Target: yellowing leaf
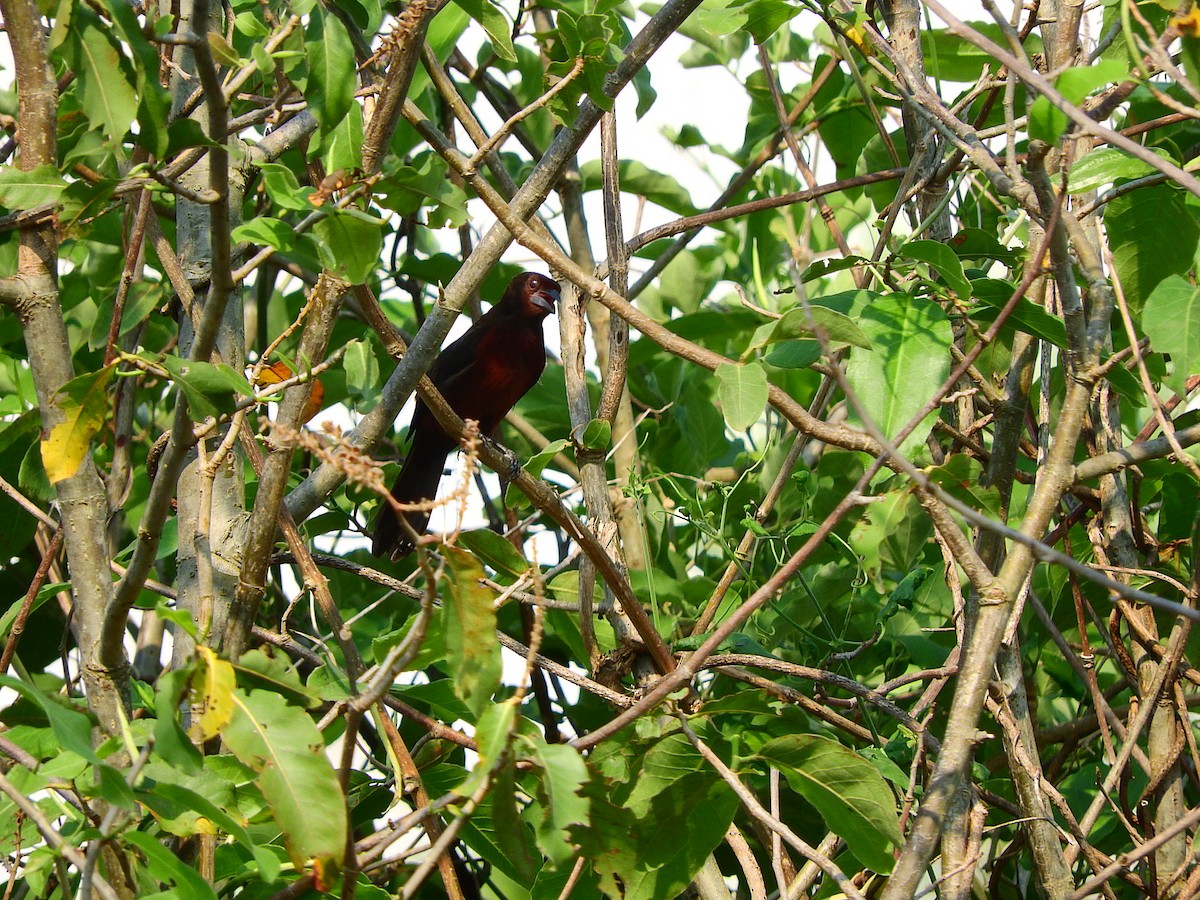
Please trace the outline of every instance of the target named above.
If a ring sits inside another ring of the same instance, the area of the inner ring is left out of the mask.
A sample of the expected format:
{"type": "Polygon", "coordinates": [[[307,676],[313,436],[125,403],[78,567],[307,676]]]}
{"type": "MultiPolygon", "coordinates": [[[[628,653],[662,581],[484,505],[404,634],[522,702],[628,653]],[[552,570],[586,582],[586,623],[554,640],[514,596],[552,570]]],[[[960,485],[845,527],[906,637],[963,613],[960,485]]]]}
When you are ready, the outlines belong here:
{"type": "Polygon", "coordinates": [[[1193,7],[1185,16],[1181,17],[1172,18],[1170,24],[1183,35],[1187,35],[1195,38],[1200,38],[1200,8],[1193,7]]]}
{"type": "Polygon", "coordinates": [[[108,411],[107,389],[113,378],[115,367],[111,365],[99,371],[80,376],[67,383],[55,396],[53,403],[64,415],[63,421],[54,426],[41,443],[43,465],[51,483],[56,484],[75,475],[89,450],[92,439],[104,425],[108,411]]]}
{"type": "Polygon", "coordinates": [[[219,658],[213,650],[201,645],[197,647],[199,663],[191,682],[189,699],[194,709],[199,708],[189,729],[189,737],[199,744],[219,735],[232,719],[234,711],[233,692],[235,685],[235,674],[233,666],[227,661],[219,658]]]}
{"type": "Polygon", "coordinates": [[[866,38],[864,30],[855,25],[851,25],[846,28],[844,33],[847,40],[866,56],[871,57],[875,56],[875,48],[866,38]]]}

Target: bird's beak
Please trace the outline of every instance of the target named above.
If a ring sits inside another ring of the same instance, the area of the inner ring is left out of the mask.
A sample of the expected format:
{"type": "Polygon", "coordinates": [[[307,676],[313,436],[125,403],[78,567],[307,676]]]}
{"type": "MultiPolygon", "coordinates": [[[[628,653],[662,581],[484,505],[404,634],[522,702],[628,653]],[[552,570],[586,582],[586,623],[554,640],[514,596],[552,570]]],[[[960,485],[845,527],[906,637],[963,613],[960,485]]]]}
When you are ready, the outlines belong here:
{"type": "Polygon", "coordinates": [[[559,290],[552,288],[546,288],[536,292],[532,295],[531,300],[534,304],[548,313],[554,312],[555,307],[560,298],[560,294],[559,290]]]}

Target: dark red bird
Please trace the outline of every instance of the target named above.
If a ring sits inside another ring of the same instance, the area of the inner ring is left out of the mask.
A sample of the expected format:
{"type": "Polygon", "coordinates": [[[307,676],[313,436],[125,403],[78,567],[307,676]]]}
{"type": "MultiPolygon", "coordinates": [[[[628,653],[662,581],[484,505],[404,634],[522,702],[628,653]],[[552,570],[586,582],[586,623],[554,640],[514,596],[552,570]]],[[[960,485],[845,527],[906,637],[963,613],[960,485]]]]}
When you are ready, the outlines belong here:
{"type": "MultiPolygon", "coordinates": [[[[464,335],[445,348],[430,368],[428,376],[460,418],[478,420],[480,433],[490,437],[513,406],[540,379],[546,360],[541,321],[553,311],[560,296],[560,284],[546,276],[527,272],[513,278],[499,302],[480,317],[464,335]]],[[[434,499],[448,455],[458,443],[443,430],[425,404],[418,399],[409,431],[411,446],[390,494],[399,502],[410,503],[434,499]]],[[[383,505],[375,522],[372,554],[397,560],[411,553],[415,546],[391,505],[383,505]]],[[[429,513],[404,513],[414,532],[421,534],[428,524],[429,513]]]]}

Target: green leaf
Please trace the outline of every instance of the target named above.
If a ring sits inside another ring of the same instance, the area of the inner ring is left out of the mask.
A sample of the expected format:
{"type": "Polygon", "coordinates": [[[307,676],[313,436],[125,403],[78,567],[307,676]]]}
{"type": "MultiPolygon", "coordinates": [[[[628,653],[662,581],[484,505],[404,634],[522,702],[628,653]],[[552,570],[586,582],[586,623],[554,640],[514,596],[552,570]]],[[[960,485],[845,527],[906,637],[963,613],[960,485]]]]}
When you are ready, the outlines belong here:
{"type": "Polygon", "coordinates": [[[324,132],[328,132],[344,119],[354,101],[356,68],[354,50],[349,35],[341,21],[318,6],[311,13],[305,39],[305,49],[310,68],[305,94],[312,112],[324,132]]]}
{"type": "Polygon", "coordinates": [[[18,485],[27,495],[48,505],[56,500],[56,493],[46,473],[42,458],[40,442],[36,442],[28,448],[21,462],[18,477],[18,485]]]}
{"type": "Polygon", "coordinates": [[[499,683],[501,672],[501,649],[496,637],[496,615],[491,591],[480,584],[484,571],[478,560],[464,549],[445,547],[448,575],[448,595],[442,607],[442,619],[450,671],[454,672],[456,693],[478,717],[487,707],[499,683]]]}
{"type": "Polygon", "coordinates": [[[798,341],[786,341],[773,345],[763,358],[763,362],[776,367],[790,369],[801,369],[809,367],[819,360],[822,354],[821,344],[815,340],[800,340],[798,341]]]}
{"type": "Polygon", "coordinates": [[[252,398],[255,394],[246,378],[224,364],[213,365],[205,362],[195,362],[168,355],[158,359],[148,354],[141,354],[141,358],[160,365],[170,373],[173,380],[187,399],[192,417],[197,420],[233,412],[238,396],[252,398]]]}
{"type": "Polygon", "coordinates": [[[130,830],[122,834],[122,840],[137,848],[145,859],[147,874],[157,882],[176,888],[180,896],[202,900],[209,898],[216,900],[216,893],[195,868],[191,867],[179,856],[163,844],[153,835],[146,832],[130,830]]]}
{"type": "Polygon", "coordinates": [[[454,0],[455,4],[483,27],[492,43],[494,51],[498,57],[509,62],[516,62],[517,58],[511,35],[511,26],[507,18],[501,13],[499,8],[489,0],[454,0]]]}
{"type": "Polygon", "coordinates": [[[128,47],[130,64],[133,69],[139,103],[137,118],[139,129],[137,141],[161,158],[168,156],[163,140],[171,105],[170,95],[160,81],[158,47],[151,43],[132,5],[116,0],[104,0],[103,6],[110,14],[123,50],[128,47]]]}
{"type": "Polygon", "coordinates": [[[64,56],[70,69],[76,76],[79,101],[92,126],[111,141],[120,142],[129,129],[138,111],[137,93],[121,48],[108,28],[104,26],[97,15],[89,10],[76,9],[63,46],[64,56]]]}
{"type": "Polygon", "coordinates": [[[870,262],[861,256],[840,256],[828,259],[818,260],[807,267],[801,277],[801,282],[806,284],[822,279],[839,272],[850,270],[870,262]]]}
{"type": "Polygon", "coordinates": [[[601,13],[597,5],[594,12],[570,12],[560,9],[556,21],[557,31],[556,38],[562,48],[559,52],[562,56],[547,67],[547,74],[564,77],[573,69],[577,60],[583,60],[583,67],[577,79],[551,101],[551,109],[566,121],[573,121],[582,92],[602,110],[612,111],[614,98],[605,91],[609,75],[620,61],[617,49],[620,40],[614,27],[620,21],[612,15],[601,13]]]}
{"type": "MultiPolygon", "coordinates": [[[[1067,180],[1067,193],[1076,194],[1089,192],[1122,179],[1131,179],[1140,177],[1153,171],[1152,167],[1147,163],[1130,155],[1124,151],[1109,147],[1103,147],[1092,151],[1076,161],[1070,168],[1067,180]]],[[[1159,148],[1148,148],[1166,158],[1166,153],[1159,148]]]]}
{"type": "Polygon", "coordinates": [[[480,529],[464,532],[459,535],[458,543],[474,554],[478,559],[498,572],[512,577],[516,577],[528,571],[530,567],[529,563],[511,542],[490,529],[480,529]]]}
{"type": "Polygon", "coordinates": [[[646,752],[640,769],[630,776],[634,791],[623,804],[614,795],[614,785],[590,783],[585,794],[591,799],[590,824],[571,833],[587,857],[594,860],[605,895],[634,900],[657,900],[680,895],[723,839],[739,803],[736,797],[721,778],[707,766],[683,736],[676,734],[657,742],[646,752]],[[686,827],[664,828],[663,822],[686,823],[686,827]]]}
{"type": "Polygon", "coordinates": [[[971,227],[963,227],[950,238],[948,245],[957,257],[964,262],[972,261],[989,269],[991,261],[998,261],[1011,268],[1016,265],[1023,253],[1022,249],[1005,246],[994,234],[983,229],[971,227]]]}
{"type": "Polygon", "coordinates": [[[1156,185],[1113,198],[1105,207],[1104,219],[1117,273],[1135,320],[1140,316],[1142,306],[1159,282],[1170,275],[1186,275],[1192,266],[1200,239],[1200,225],[1193,210],[1185,204],[1180,190],[1167,185],[1156,185]]]}
{"type": "Polygon", "coordinates": [[[503,864],[503,870],[520,883],[528,884],[537,872],[536,852],[527,824],[521,817],[517,802],[517,789],[515,781],[515,762],[508,758],[499,768],[489,792],[491,818],[487,820],[478,816],[472,816],[473,822],[485,842],[494,844],[498,853],[493,857],[503,864]]]}
{"type": "Polygon", "coordinates": [[[834,309],[810,303],[807,307],[792,308],[778,320],[769,335],[766,342],[788,341],[815,335],[817,327],[824,332],[827,340],[836,345],[851,345],[868,350],[873,349],[870,340],[852,318],[834,309]]]}
{"type": "MultiPolygon", "coordinates": [[[[416,657],[409,663],[409,670],[416,671],[438,664],[446,659],[445,635],[433,625],[429,625],[416,657]]],[[[406,639],[419,620],[415,614],[407,620],[401,628],[375,636],[372,641],[372,654],[376,662],[382,662],[393,647],[406,639]]]]}
{"type": "Polygon", "coordinates": [[[908,571],[889,593],[887,601],[878,613],[878,621],[886,622],[902,609],[911,611],[918,591],[921,587],[935,571],[932,567],[918,565],[908,571]]]}
{"type": "MultiPolygon", "coordinates": [[[[1026,298],[1021,298],[1015,305],[1006,322],[1019,330],[1049,342],[1060,348],[1066,348],[1066,330],[1062,320],[1048,313],[1041,307],[1026,298]]],[[[1007,304],[1016,289],[1016,285],[996,279],[979,279],[972,282],[974,297],[990,308],[974,310],[973,316],[977,321],[991,323],[1007,304]]]]}
{"type": "Polygon", "coordinates": [[[898,251],[897,256],[927,263],[940,274],[948,286],[960,299],[965,300],[971,296],[971,284],[965,275],[961,261],[950,247],[941,242],[929,240],[917,240],[908,242],[898,251]]]}
{"type": "MultiPolygon", "coordinates": [[[[434,18],[428,29],[427,40],[437,59],[444,63],[455,48],[462,35],[469,26],[470,20],[465,11],[454,5],[446,5],[434,18]]],[[[413,98],[421,96],[430,84],[429,76],[423,66],[417,66],[408,95],[413,98]]]]}
{"type": "Polygon", "coordinates": [[[322,262],[331,273],[353,284],[361,284],[369,280],[379,262],[382,250],[382,221],[355,210],[339,210],[315,223],[313,231],[318,239],[318,249],[322,262]]]}
{"type": "Polygon", "coordinates": [[[379,386],[383,380],[380,376],[380,367],[372,345],[364,340],[349,341],[343,360],[347,389],[353,396],[368,399],[378,396],[379,386]]]}
{"type": "Polygon", "coordinates": [[[191,665],[165,672],[157,679],[155,697],[155,709],[156,713],[154,751],[165,762],[187,774],[194,774],[200,771],[202,760],[199,751],[186,735],[178,719],[178,711],[183,698],[189,687],[192,674],[191,665]]]}
{"type": "Polygon", "coordinates": [[[351,18],[356,25],[367,34],[372,34],[378,29],[382,18],[382,9],[379,0],[343,0],[339,5],[351,18]]]}
{"type": "Polygon", "coordinates": [[[744,431],[761,417],[769,396],[768,383],[765,372],[759,364],[753,362],[746,365],[723,363],[718,366],[715,373],[718,380],[718,397],[725,421],[733,431],[744,431]]]}
{"type": "MultiPolygon", "coordinates": [[[[982,73],[985,66],[990,66],[995,71],[995,60],[988,52],[946,29],[921,29],[921,40],[928,71],[932,77],[949,81],[974,82],[982,73]]],[[[1002,46],[1007,46],[1007,40],[999,25],[993,22],[970,22],[968,27],[1002,46]]],[[[1041,39],[1035,34],[1030,36],[1023,49],[1030,54],[1042,51],[1041,39]]]]}
{"type": "Polygon", "coordinates": [[[244,61],[231,44],[219,32],[211,31],[207,33],[207,42],[211,53],[215,61],[221,65],[236,68],[243,66],[244,61]]]}
{"type": "MultiPolygon", "coordinates": [[[[6,796],[0,799],[0,817],[5,829],[4,852],[13,852],[16,846],[36,847],[41,840],[36,826],[31,819],[20,814],[15,804],[6,796]]],[[[18,765],[14,765],[7,769],[6,774],[12,786],[26,797],[30,797],[47,788],[53,778],[58,777],[47,772],[48,766],[42,766],[35,772],[18,765]]],[[[55,749],[51,747],[33,754],[40,758],[54,755],[55,749]]],[[[48,804],[44,799],[37,805],[45,809],[48,804]]],[[[18,744],[28,750],[28,741],[18,744]]],[[[74,754],[60,754],[75,759],[74,754]]],[[[11,739],[13,735],[11,730],[6,736],[11,739]]]]}
{"type": "Polygon", "coordinates": [[[549,745],[539,741],[529,758],[540,766],[541,777],[536,784],[541,807],[541,814],[536,823],[536,837],[539,850],[557,866],[566,865],[575,854],[575,845],[569,838],[568,831],[573,826],[586,826],[589,821],[590,802],[580,793],[588,778],[587,768],[577,749],[564,745],[549,745]]]}
{"type": "Polygon", "coordinates": [[[181,784],[143,779],[144,783],[139,786],[139,799],[155,812],[161,809],[160,800],[177,807],[193,811],[225,833],[233,837],[238,843],[251,852],[262,876],[267,883],[275,881],[278,876],[280,867],[276,856],[267,848],[258,844],[244,824],[218,805],[204,793],[181,784]]]}
{"type": "Polygon", "coordinates": [[[29,171],[23,171],[11,166],[0,168],[0,205],[12,210],[22,210],[31,209],[49,203],[58,203],[67,185],[56,167],[49,165],[43,165],[29,171]]]}
{"type": "Polygon", "coordinates": [[[715,56],[720,54],[719,45],[714,46],[703,38],[717,35],[731,35],[738,32],[748,33],[756,43],[763,44],[785,24],[801,12],[801,7],[781,0],[707,0],[693,17],[695,28],[689,30],[688,37],[712,48],[715,56]],[[696,34],[697,30],[703,31],[703,37],[696,34]]]}
{"type": "MultiPolygon", "coordinates": [[[[846,369],[847,378],[867,414],[889,440],[893,439],[942,384],[950,373],[951,324],[942,309],[933,302],[900,294],[894,294],[878,300],[864,309],[859,323],[876,349],[870,353],[854,351],[846,369]]],[[[911,432],[898,449],[906,455],[923,445],[938,415],[936,408],[911,432]]]]}
{"type": "MultiPolygon", "coordinates": [[[[157,308],[163,305],[167,299],[166,286],[161,282],[140,280],[132,282],[127,296],[118,333],[122,337],[135,328],[142,326],[157,308]]],[[[102,350],[105,346],[114,311],[114,297],[104,297],[89,338],[89,349],[102,350]]]]}
{"type": "MultiPolygon", "coordinates": [[[[191,614],[185,610],[168,606],[164,603],[160,603],[156,609],[156,613],[170,623],[183,631],[196,641],[201,640],[199,629],[191,614]]],[[[164,529],[163,542],[167,539],[166,529],[164,529]]],[[[174,538],[177,544],[178,537],[177,529],[174,538]]]]}
{"type": "Polygon", "coordinates": [[[132,790],[121,771],[105,763],[100,763],[94,767],[93,771],[99,778],[87,790],[88,796],[97,797],[108,803],[130,812],[134,811],[137,807],[137,801],[132,790]]]}
{"type": "Polygon", "coordinates": [[[479,717],[476,726],[476,739],[480,762],[460,787],[459,792],[465,795],[471,795],[482,783],[489,769],[497,765],[508,755],[514,729],[518,723],[516,702],[511,698],[505,701],[489,704],[479,717]]]}
{"type": "Polygon", "coordinates": [[[983,466],[978,460],[961,453],[956,453],[948,457],[942,465],[929,468],[925,470],[927,476],[932,483],[937,484],[957,499],[974,509],[987,514],[995,518],[1000,516],[1001,504],[999,493],[996,488],[982,485],[983,466]]]}
{"type": "Polygon", "coordinates": [[[109,405],[107,390],[115,374],[115,364],[111,364],[99,371],[78,376],[67,383],[55,395],[54,404],[63,414],[63,420],[54,426],[41,443],[42,461],[51,483],[56,484],[75,475],[90,451],[91,441],[107,420],[109,405]]]}
{"type": "Polygon", "coordinates": [[[1124,80],[1129,74],[1129,68],[1117,60],[1097,60],[1089,64],[1070,68],[1060,74],[1055,81],[1055,87],[1069,103],[1079,104],[1093,91],[1107,84],[1124,80]]]}
{"type": "Polygon", "coordinates": [[[404,215],[410,215],[420,209],[425,211],[426,223],[430,228],[459,227],[469,220],[466,194],[448,178],[446,164],[431,153],[421,155],[414,165],[396,167],[376,184],[376,195],[382,205],[404,215]]]}
{"type": "Polygon", "coordinates": [[[325,754],[325,743],[312,720],[303,710],[287,704],[281,696],[265,691],[242,692],[239,688],[234,694],[234,716],[222,735],[226,744],[242,763],[256,772],[258,784],[284,837],[290,858],[297,869],[302,869],[311,858],[339,866],[344,856],[347,821],[345,800],[336,775],[325,754]]]}
{"type": "Polygon", "coordinates": [[[199,122],[190,118],[177,120],[169,124],[166,129],[167,147],[167,154],[172,156],[192,147],[212,147],[216,144],[208,138],[199,122]]]}
{"type": "Polygon", "coordinates": [[[1030,137],[1048,144],[1056,143],[1066,130],[1070,122],[1066,114],[1043,95],[1037,97],[1031,106],[1028,115],[1028,128],[1030,137]]]}
{"type": "Polygon", "coordinates": [[[260,162],[255,164],[262,174],[264,188],[274,204],[282,208],[304,212],[310,212],[314,209],[309,198],[313,192],[311,188],[302,188],[296,175],[291,168],[277,163],[260,162]]]}
{"type": "Polygon", "coordinates": [[[362,107],[357,104],[352,104],[348,114],[329,131],[320,134],[320,145],[319,152],[326,169],[331,172],[357,170],[361,165],[361,148],[364,136],[362,107]]]}
{"type": "MultiPolygon", "coordinates": [[[[46,601],[56,596],[59,592],[70,589],[70,583],[55,583],[45,584],[39,589],[29,610],[30,614],[37,611],[46,601]]],[[[15,599],[4,614],[0,618],[0,640],[7,638],[10,630],[24,604],[24,596],[15,599]]]]}
{"type": "Polygon", "coordinates": [[[62,748],[73,752],[85,760],[96,761],[91,739],[92,727],[91,719],[83,713],[69,707],[65,702],[48,696],[31,684],[6,675],[0,675],[0,687],[9,687],[41,708],[62,748]]]}
{"type": "MultiPolygon", "coordinates": [[[[623,193],[635,194],[672,212],[681,215],[692,215],[698,211],[692,201],[692,194],[679,180],[668,174],[651,169],[643,162],[631,159],[620,160],[618,167],[620,188],[623,193]]],[[[591,160],[581,165],[580,174],[584,191],[600,190],[603,185],[602,164],[597,160],[591,160]]]]}
{"type": "Polygon", "coordinates": [[[261,43],[256,43],[250,46],[251,59],[258,66],[259,70],[265,78],[269,78],[274,74],[276,67],[274,57],[266,51],[265,47],[261,43]]]}
{"type": "Polygon", "coordinates": [[[716,777],[715,773],[708,773],[703,759],[683,734],[674,732],[652,743],[646,751],[641,763],[641,769],[633,783],[633,790],[625,802],[626,806],[641,817],[654,812],[656,798],[686,776],[697,774],[716,777]]]}
{"type": "Polygon", "coordinates": [[[272,655],[259,648],[243,653],[234,667],[243,679],[256,687],[263,687],[286,697],[291,702],[311,709],[320,705],[322,699],[318,693],[304,684],[296,667],[284,655],[272,655]]]}
{"type": "Polygon", "coordinates": [[[257,217],[234,228],[231,235],[235,241],[271,247],[276,250],[286,252],[292,249],[296,244],[298,236],[294,226],[276,218],[264,216],[257,217]]]}
{"type": "Polygon", "coordinates": [[[780,770],[792,788],[816,808],[831,831],[845,839],[850,851],[867,867],[882,874],[891,873],[894,861],[890,848],[903,842],[892,793],[876,767],[849,749],[830,739],[814,735],[791,735],[767,741],[753,756],[780,770]]]}
{"type": "Polygon", "coordinates": [[[651,74],[648,67],[641,67],[634,76],[633,85],[637,99],[635,114],[636,119],[641,120],[653,105],[657,98],[657,93],[651,83],[651,74]]]}
{"type": "Polygon", "coordinates": [[[1188,376],[1200,372],[1200,289],[1186,279],[1176,275],[1170,275],[1158,284],[1146,300],[1142,324],[1154,350],[1171,355],[1172,369],[1166,381],[1181,396],[1185,395],[1188,376]]]}
{"type": "MultiPolygon", "coordinates": [[[[1062,72],[1055,81],[1055,87],[1067,103],[1077,106],[1093,90],[1108,83],[1122,80],[1128,75],[1128,68],[1115,60],[1098,60],[1086,66],[1073,67],[1062,72]]],[[[1038,97],[1030,107],[1028,119],[1030,137],[1051,144],[1057,142],[1067,128],[1070,121],[1064,112],[1043,95],[1038,97]]]]}
{"type": "Polygon", "coordinates": [[[234,17],[234,27],[238,32],[251,38],[260,39],[267,37],[270,33],[269,28],[261,20],[259,16],[251,12],[241,12],[234,17]]]}
{"type": "MultiPolygon", "coordinates": [[[[446,721],[467,720],[472,714],[465,704],[454,695],[453,685],[448,678],[433,683],[394,687],[393,691],[407,702],[415,704],[422,708],[428,708],[432,713],[446,721]]],[[[453,784],[447,786],[446,790],[462,783],[467,775],[464,770],[453,778],[453,784]]]]}
{"type": "Polygon", "coordinates": [[[705,33],[711,35],[728,35],[741,30],[745,25],[746,13],[734,0],[706,0],[693,16],[696,25],[705,33]]]}
{"type": "Polygon", "coordinates": [[[906,572],[923,552],[933,529],[928,518],[922,514],[919,502],[910,489],[888,492],[868,506],[849,537],[849,542],[862,561],[863,567],[873,578],[906,572]]]}
{"type": "Polygon", "coordinates": [[[779,28],[800,13],[801,8],[797,5],[777,0],[754,0],[744,6],[746,13],[746,27],[756,43],[761,44],[771,37],[779,28]]]}
{"type": "Polygon", "coordinates": [[[584,428],[580,441],[581,445],[587,449],[600,451],[607,450],[611,443],[611,424],[605,419],[591,419],[584,428]]]}
{"type": "Polygon", "coordinates": [[[537,477],[555,457],[569,446],[569,442],[564,439],[558,439],[547,444],[544,448],[529,459],[523,467],[527,473],[537,477]]]}

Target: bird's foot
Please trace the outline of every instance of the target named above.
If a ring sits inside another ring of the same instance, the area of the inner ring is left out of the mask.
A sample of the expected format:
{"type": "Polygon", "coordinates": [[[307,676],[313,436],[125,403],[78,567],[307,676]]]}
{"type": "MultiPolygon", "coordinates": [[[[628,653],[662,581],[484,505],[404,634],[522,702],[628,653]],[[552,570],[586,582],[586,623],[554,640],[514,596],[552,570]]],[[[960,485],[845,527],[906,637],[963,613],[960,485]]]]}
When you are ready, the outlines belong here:
{"type": "Polygon", "coordinates": [[[508,480],[511,482],[516,480],[522,471],[521,459],[512,450],[506,450],[506,461],[508,464],[508,480]]]}
{"type": "Polygon", "coordinates": [[[506,481],[511,482],[515,481],[522,469],[521,461],[515,452],[486,436],[484,440],[491,450],[503,458],[503,465],[497,471],[506,481]]]}
{"type": "Polygon", "coordinates": [[[515,452],[507,448],[500,448],[505,464],[506,471],[505,478],[510,483],[515,481],[521,473],[522,468],[520,459],[515,452]]]}

